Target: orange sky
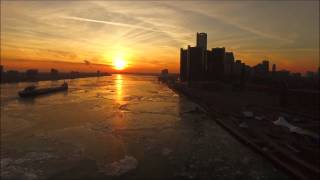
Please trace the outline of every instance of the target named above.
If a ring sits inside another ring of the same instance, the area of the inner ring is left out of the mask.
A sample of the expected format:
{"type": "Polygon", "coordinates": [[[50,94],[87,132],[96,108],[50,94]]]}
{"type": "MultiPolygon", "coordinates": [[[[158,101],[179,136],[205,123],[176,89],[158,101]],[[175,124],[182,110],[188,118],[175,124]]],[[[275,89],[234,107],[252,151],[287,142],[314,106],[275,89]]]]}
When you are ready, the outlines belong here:
{"type": "Polygon", "coordinates": [[[22,60],[9,60],[7,61],[3,61],[2,65],[3,64],[5,68],[5,70],[9,70],[14,69],[21,71],[24,71],[28,69],[34,69],[34,68],[38,69],[43,72],[48,72],[52,68],[58,69],[61,72],[79,71],[82,72],[95,72],[99,70],[99,71],[104,72],[111,72],[112,68],[110,66],[98,64],[92,64],[78,63],[68,62],[48,61],[42,61],[22,60]]]}
{"type": "Polygon", "coordinates": [[[271,64],[277,64],[277,69],[288,69],[295,72],[316,71],[319,66],[319,1],[285,1],[281,2],[265,1],[261,2],[215,1],[180,2],[160,1],[151,2],[141,1],[130,2],[102,1],[1,1],[1,64],[5,66],[5,70],[12,69],[24,70],[28,68],[39,68],[42,72],[54,67],[62,71],[99,71],[117,72],[114,67],[115,61],[120,60],[125,62],[125,68],[121,71],[130,72],[158,72],[164,68],[168,68],[170,72],[179,72],[179,48],[195,45],[196,32],[208,32],[208,48],[221,47],[226,47],[227,51],[233,51],[236,59],[240,59],[250,65],[254,65],[267,58],[271,64]],[[83,62],[89,60],[90,66],[83,62]]]}

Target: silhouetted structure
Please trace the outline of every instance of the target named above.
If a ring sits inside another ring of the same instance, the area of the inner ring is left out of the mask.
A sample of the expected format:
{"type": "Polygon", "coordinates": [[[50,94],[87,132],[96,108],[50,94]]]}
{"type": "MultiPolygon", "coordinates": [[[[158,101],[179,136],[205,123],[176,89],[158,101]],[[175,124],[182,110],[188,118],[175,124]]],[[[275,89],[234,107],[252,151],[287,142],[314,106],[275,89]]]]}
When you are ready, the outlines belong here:
{"type": "Polygon", "coordinates": [[[224,67],[225,53],[225,49],[224,47],[222,48],[213,48],[212,51],[212,55],[210,60],[209,61],[210,65],[211,63],[210,70],[212,70],[212,73],[210,74],[210,79],[218,80],[222,80],[223,79],[224,71],[224,67]],[[211,76],[212,74],[213,76],[212,78],[211,76]]]}
{"type": "Polygon", "coordinates": [[[260,63],[253,67],[254,71],[254,76],[261,77],[266,77],[268,75],[269,71],[269,61],[265,60],[263,60],[262,63],[260,63]]]}
{"type": "Polygon", "coordinates": [[[51,74],[56,74],[54,75],[58,74],[58,70],[53,68],[50,70],[51,74]]]}
{"type": "Polygon", "coordinates": [[[198,33],[197,31],[197,37],[196,41],[197,45],[196,46],[203,49],[203,50],[207,50],[207,33],[201,32],[203,33],[198,33]]]}
{"type": "Polygon", "coordinates": [[[284,81],[288,79],[290,75],[290,71],[285,70],[281,70],[276,72],[276,77],[278,81],[284,81]]]}
{"type": "Polygon", "coordinates": [[[50,71],[51,76],[54,78],[58,77],[58,73],[59,73],[57,69],[52,68],[50,71]]]}
{"type": "Polygon", "coordinates": [[[257,84],[267,86],[269,86],[275,82],[287,81],[289,88],[299,88],[303,89],[307,88],[316,89],[318,88],[320,72],[307,72],[306,77],[305,77],[298,73],[289,74],[291,72],[284,70],[280,71],[276,71],[276,64],[272,64],[272,70],[269,69],[269,60],[262,60],[262,62],[252,67],[249,66],[240,60],[235,60],[235,56],[233,52],[226,52],[226,48],[222,47],[212,48],[211,50],[207,50],[207,33],[197,33],[196,47],[191,47],[189,44],[187,49],[180,48],[180,82],[201,82],[193,84],[200,84],[211,83],[214,81],[234,82],[234,84],[257,84]]]}
{"type": "Polygon", "coordinates": [[[187,55],[188,53],[186,52],[188,51],[182,48],[180,50],[180,81],[184,82],[185,81],[187,80],[187,55]]]}
{"type": "Polygon", "coordinates": [[[75,77],[79,76],[80,73],[77,71],[71,71],[70,76],[71,74],[71,78],[77,78],[75,77]]]}
{"type": "Polygon", "coordinates": [[[235,79],[239,80],[240,77],[243,70],[241,69],[243,69],[243,65],[241,61],[242,60],[236,60],[233,66],[233,75],[235,78],[235,79]]]}
{"type": "Polygon", "coordinates": [[[19,77],[19,72],[15,70],[9,70],[6,72],[6,76],[9,81],[16,79],[20,78],[19,77]]]}
{"type": "Polygon", "coordinates": [[[234,61],[234,56],[232,52],[227,52],[225,53],[224,68],[224,74],[226,79],[229,80],[232,78],[233,69],[234,61]]]}
{"type": "Polygon", "coordinates": [[[187,55],[187,80],[190,81],[201,81],[203,77],[203,61],[202,63],[203,55],[203,49],[199,47],[192,47],[188,46],[187,55]]]}
{"type": "Polygon", "coordinates": [[[3,71],[3,67],[4,66],[0,65],[0,83],[2,81],[3,71]]]}
{"type": "Polygon", "coordinates": [[[273,64],[272,67],[272,76],[274,79],[276,72],[276,64],[273,64]]]}
{"type": "Polygon", "coordinates": [[[306,73],[306,77],[311,80],[314,80],[316,75],[316,73],[311,71],[307,71],[306,73]]]}
{"type": "Polygon", "coordinates": [[[291,74],[292,78],[295,78],[293,79],[298,80],[302,77],[301,73],[293,73],[291,74]]]}
{"type": "MultiPolygon", "coordinates": [[[[58,70],[52,68],[49,72],[40,72],[39,73],[37,69],[30,69],[25,72],[19,72],[15,70],[13,70],[3,71],[2,75],[2,79],[1,83],[13,83],[17,82],[34,81],[55,80],[63,79],[80,78],[91,77],[95,77],[97,76],[97,72],[81,72],[81,73],[74,71],[70,73],[65,73],[63,72],[59,73],[58,70]]],[[[104,72],[100,72],[100,76],[110,76],[111,74],[104,72]]]]}
{"type": "Polygon", "coordinates": [[[269,61],[267,60],[263,60],[262,63],[262,67],[263,73],[267,74],[268,72],[269,74],[269,61]]]}
{"type": "Polygon", "coordinates": [[[37,79],[38,71],[37,69],[30,69],[26,71],[26,78],[29,80],[36,80],[37,79]]]}
{"type": "Polygon", "coordinates": [[[161,75],[166,76],[170,73],[169,72],[168,69],[164,69],[162,70],[161,71],[161,75]]]}
{"type": "Polygon", "coordinates": [[[159,81],[166,83],[173,83],[177,81],[178,77],[178,75],[176,74],[169,74],[169,70],[168,69],[165,69],[161,70],[160,76],[158,78],[159,81]]]}

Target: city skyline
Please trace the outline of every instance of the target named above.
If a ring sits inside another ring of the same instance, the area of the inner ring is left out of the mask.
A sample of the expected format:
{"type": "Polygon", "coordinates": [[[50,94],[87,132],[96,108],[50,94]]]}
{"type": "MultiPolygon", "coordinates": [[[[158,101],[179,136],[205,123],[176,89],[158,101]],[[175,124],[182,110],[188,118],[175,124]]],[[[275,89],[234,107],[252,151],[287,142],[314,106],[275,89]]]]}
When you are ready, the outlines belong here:
{"type": "Polygon", "coordinates": [[[48,70],[58,64],[56,68],[68,71],[71,63],[73,68],[92,69],[92,66],[85,66],[85,61],[95,64],[101,64],[104,71],[123,72],[157,72],[164,67],[173,72],[179,72],[179,47],[186,47],[191,42],[195,42],[195,32],[205,32],[209,34],[207,47],[226,47],[228,51],[232,51],[238,59],[245,61],[247,65],[254,66],[266,58],[277,65],[277,69],[287,69],[294,72],[317,71],[319,64],[319,1],[249,2],[242,3],[234,2],[210,2],[206,1],[194,2],[179,2],[175,4],[169,2],[139,2],[129,6],[129,2],[88,2],[76,1],[60,3],[51,1],[43,2],[35,2],[1,1],[1,64],[9,68],[36,68],[48,70]],[[123,66],[117,68],[116,64],[123,66]]]}

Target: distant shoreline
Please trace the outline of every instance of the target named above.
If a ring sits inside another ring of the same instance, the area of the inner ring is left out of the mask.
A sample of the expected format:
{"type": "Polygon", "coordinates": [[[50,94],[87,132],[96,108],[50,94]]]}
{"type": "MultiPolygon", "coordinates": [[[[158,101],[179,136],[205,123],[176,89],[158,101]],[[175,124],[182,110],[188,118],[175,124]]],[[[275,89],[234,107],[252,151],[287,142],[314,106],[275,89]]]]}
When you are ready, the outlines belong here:
{"type": "Polygon", "coordinates": [[[33,77],[26,77],[24,73],[21,73],[13,75],[8,75],[4,74],[1,78],[1,80],[0,84],[7,84],[25,82],[30,82],[49,81],[55,81],[60,80],[75,79],[82,78],[95,77],[112,76],[112,74],[108,73],[103,73],[99,74],[95,73],[73,73],[75,74],[67,73],[62,73],[57,75],[53,75],[49,73],[39,73],[37,76],[33,77]]]}

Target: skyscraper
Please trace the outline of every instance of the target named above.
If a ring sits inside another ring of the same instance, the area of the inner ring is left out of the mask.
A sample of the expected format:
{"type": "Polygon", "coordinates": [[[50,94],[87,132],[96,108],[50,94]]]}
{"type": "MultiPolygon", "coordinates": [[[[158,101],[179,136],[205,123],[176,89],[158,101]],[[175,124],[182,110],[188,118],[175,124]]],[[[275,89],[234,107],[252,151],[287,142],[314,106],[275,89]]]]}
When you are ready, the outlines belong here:
{"type": "Polygon", "coordinates": [[[204,75],[203,69],[203,65],[201,60],[203,59],[203,49],[199,47],[192,47],[188,46],[187,55],[187,80],[190,81],[199,81],[203,80],[203,73],[204,75]]]}
{"type": "Polygon", "coordinates": [[[197,47],[199,47],[203,49],[203,50],[207,50],[207,34],[203,32],[202,33],[198,33],[197,31],[197,40],[196,38],[197,47]]]}
{"type": "Polygon", "coordinates": [[[187,49],[185,49],[181,48],[180,51],[180,81],[182,82],[187,80],[187,49]]]}
{"type": "Polygon", "coordinates": [[[272,67],[272,73],[275,73],[276,71],[276,64],[273,64],[272,67]]]}
{"type": "Polygon", "coordinates": [[[234,56],[232,52],[227,52],[225,53],[224,66],[224,73],[226,77],[226,78],[230,78],[230,77],[232,73],[234,61],[234,56]]]}
{"type": "Polygon", "coordinates": [[[0,65],[0,81],[2,81],[3,67],[4,66],[0,65]]]}
{"type": "Polygon", "coordinates": [[[262,70],[264,74],[268,74],[269,72],[269,61],[267,60],[263,60],[262,63],[262,70]]]}
{"type": "Polygon", "coordinates": [[[236,60],[233,66],[233,75],[234,73],[235,77],[239,77],[241,75],[242,69],[242,61],[240,60],[236,60]]]}
{"type": "Polygon", "coordinates": [[[219,80],[223,79],[224,71],[224,66],[225,52],[225,48],[223,47],[221,48],[212,48],[212,52],[211,59],[208,59],[209,67],[208,69],[210,78],[209,79],[219,80]]]}

